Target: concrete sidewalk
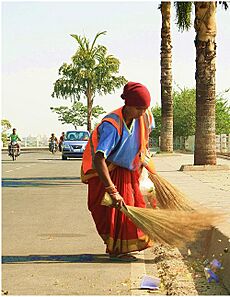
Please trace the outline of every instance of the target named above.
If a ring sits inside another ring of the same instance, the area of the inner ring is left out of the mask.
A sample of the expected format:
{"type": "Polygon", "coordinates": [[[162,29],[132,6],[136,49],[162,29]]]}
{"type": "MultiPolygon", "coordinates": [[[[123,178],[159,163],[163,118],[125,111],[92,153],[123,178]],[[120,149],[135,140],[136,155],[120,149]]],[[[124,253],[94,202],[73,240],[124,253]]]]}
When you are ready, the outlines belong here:
{"type": "MultiPolygon", "coordinates": [[[[225,221],[215,227],[210,237],[206,252],[208,253],[206,255],[209,259],[214,257],[221,261],[224,267],[224,273],[222,273],[222,279],[226,287],[230,290],[230,221],[230,170],[208,171],[179,171],[181,165],[193,164],[193,154],[187,154],[159,155],[154,155],[154,159],[157,172],[188,196],[190,200],[198,205],[202,206],[221,212],[225,212],[227,216],[225,221]]],[[[217,158],[217,165],[224,164],[230,166],[230,160],[217,158]]]]}

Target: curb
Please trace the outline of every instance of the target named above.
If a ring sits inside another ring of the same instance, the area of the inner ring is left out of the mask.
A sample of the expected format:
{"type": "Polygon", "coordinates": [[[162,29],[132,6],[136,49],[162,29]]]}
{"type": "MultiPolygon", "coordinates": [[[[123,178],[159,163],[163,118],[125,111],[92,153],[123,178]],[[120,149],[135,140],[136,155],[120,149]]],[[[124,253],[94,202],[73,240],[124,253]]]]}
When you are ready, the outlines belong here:
{"type": "Polygon", "coordinates": [[[218,275],[225,288],[226,288],[229,293],[230,291],[230,277],[229,279],[230,273],[230,240],[224,233],[220,231],[218,227],[213,227],[211,233],[208,237],[208,242],[206,242],[205,246],[206,258],[210,261],[211,261],[215,258],[216,258],[220,261],[222,265],[223,270],[222,268],[219,272],[218,275]]]}
{"type": "Polygon", "coordinates": [[[230,170],[230,166],[224,164],[222,165],[195,165],[189,164],[187,165],[182,165],[179,170],[180,171],[213,171],[226,170],[230,170]]]}

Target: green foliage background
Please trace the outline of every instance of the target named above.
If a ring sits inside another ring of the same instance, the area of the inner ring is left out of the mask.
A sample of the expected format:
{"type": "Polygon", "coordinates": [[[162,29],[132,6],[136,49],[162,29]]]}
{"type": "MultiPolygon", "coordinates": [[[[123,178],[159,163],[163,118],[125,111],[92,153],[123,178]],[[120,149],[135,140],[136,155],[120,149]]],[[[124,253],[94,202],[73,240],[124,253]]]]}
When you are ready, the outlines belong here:
{"type": "MultiPolygon", "coordinates": [[[[177,136],[182,136],[186,138],[191,135],[195,135],[195,126],[196,118],[195,113],[196,103],[196,93],[195,88],[188,88],[181,89],[173,91],[174,109],[174,138],[177,136]]],[[[230,134],[230,107],[228,101],[225,97],[225,94],[230,90],[227,90],[217,95],[216,100],[216,134],[230,134]]],[[[160,135],[161,123],[161,107],[157,105],[151,109],[155,119],[156,129],[152,130],[151,136],[158,145],[158,140],[160,135]]]]}
{"type": "MultiPolygon", "coordinates": [[[[58,120],[60,120],[62,124],[73,124],[76,130],[78,126],[82,126],[87,125],[87,106],[83,105],[83,103],[79,102],[75,102],[70,108],[66,106],[54,107],[49,108],[54,112],[58,114],[58,120]]],[[[92,108],[92,119],[94,119],[98,118],[101,114],[105,113],[104,109],[98,105],[97,105],[92,108]]]]}
{"type": "Polygon", "coordinates": [[[3,144],[3,146],[6,146],[7,144],[7,132],[12,126],[10,122],[8,122],[10,121],[6,119],[2,119],[1,122],[1,129],[2,127],[1,137],[3,144]]]}

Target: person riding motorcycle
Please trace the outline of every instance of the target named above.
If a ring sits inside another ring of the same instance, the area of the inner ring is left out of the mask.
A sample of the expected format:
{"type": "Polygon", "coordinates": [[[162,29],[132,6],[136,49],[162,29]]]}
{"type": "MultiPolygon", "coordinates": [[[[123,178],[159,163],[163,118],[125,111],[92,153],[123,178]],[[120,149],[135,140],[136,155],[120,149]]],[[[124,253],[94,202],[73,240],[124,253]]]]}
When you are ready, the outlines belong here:
{"type": "Polygon", "coordinates": [[[14,144],[16,144],[17,148],[17,155],[21,154],[20,153],[20,143],[19,145],[18,141],[21,141],[20,137],[18,136],[16,132],[16,128],[13,128],[12,133],[9,137],[10,142],[8,146],[8,150],[9,156],[11,151],[11,146],[14,144]]]}
{"type": "Polygon", "coordinates": [[[54,133],[52,133],[50,138],[49,139],[49,150],[52,151],[52,147],[54,144],[56,149],[58,145],[58,140],[54,133]]]}

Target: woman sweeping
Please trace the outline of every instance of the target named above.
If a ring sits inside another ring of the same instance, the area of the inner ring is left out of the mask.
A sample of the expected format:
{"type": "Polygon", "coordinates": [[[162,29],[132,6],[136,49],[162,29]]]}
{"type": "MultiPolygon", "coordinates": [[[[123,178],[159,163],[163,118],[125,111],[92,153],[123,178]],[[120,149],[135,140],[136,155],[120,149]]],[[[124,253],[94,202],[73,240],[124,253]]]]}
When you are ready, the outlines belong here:
{"type": "Polygon", "coordinates": [[[129,82],[124,87],[123,94],[120,96],[125,100],[125,105],[105,116],[101,122],[92,133],[83,156],[82,167],[82,181],[88,184],[88,207],[91,213],[98,232],[106,245],[106,252],[109,253],[111,260],[129,262],[137,260],[134,256],[129,253],[143,250],[153,245],[150,238],[134,225],[119,209],[123,199],[126,205],[134,206],[144,208],[146,207],[144,200],[139,188],[139,179],[142,167],[142,161],[145,157],[148,145],[148,138],[153,126],[153,117],[149,108],[151,99],[149,92],[145,86],[139,83],[129,82]],[[112,207],[107,207],[100,204],[105,193],[108,192],[112,199],[113,203],[112,207]]]}

